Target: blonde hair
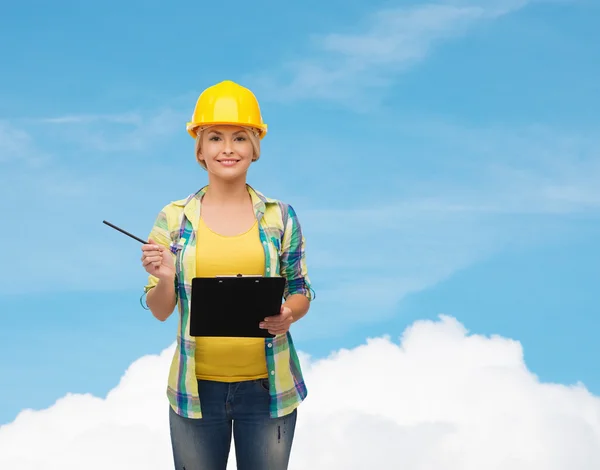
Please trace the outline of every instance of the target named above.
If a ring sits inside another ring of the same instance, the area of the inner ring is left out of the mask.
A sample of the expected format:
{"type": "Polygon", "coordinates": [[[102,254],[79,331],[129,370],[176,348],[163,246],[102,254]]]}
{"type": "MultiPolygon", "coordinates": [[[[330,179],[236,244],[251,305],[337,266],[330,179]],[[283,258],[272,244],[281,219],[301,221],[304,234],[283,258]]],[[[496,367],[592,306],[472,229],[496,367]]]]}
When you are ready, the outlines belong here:
{"type": "MultiPolygon", "coordinates": [[[[252,160],[253,162],[257,161],[260,157],[260,140],[259,136],[258,131],[252,128],[247,127],[243,127],[244,130],[252,145],[254,152],[252,160]]],[[[202,149],[202,138],[205,131],[211,126],[205,127],[200,127],[195,130],[197,135],[195,143],[195,151],[196,159],[200,165],[204,170],[207,170],[206,164],[201,160],[199,159],[199,155],[202,149]]]]}

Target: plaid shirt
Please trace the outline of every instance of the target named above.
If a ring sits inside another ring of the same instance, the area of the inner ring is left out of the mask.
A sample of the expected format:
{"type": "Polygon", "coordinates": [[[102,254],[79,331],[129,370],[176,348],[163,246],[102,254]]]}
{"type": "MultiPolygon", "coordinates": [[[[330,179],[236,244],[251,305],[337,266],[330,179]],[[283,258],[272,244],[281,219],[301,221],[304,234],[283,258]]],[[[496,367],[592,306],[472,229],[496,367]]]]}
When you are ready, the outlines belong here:
{"type": "MultiPolygon", "coordinates": [[[[206,186],[185,199],[172,202],[164,207],[158,215],[149,236],[154,241],[169,248],[174,257],[176,272],[175,284],[179,317],[176,348],[171,364],[168,379],[167,395],[172,408],[181,416],[192,418],[201,418],[202,414],[195,371],[195,340],[189,333],[190,300],[192,279],[195,275],[196,237],[200,214],[201,200],[206,191],[206,186]]],[[[259,226],[259,232],[265,255],[265,276],[283,276],[287,279],[284,298],[294,294],[303,294],[311,301],[314,297],[307,271],[304,249],[304,239],[296,213],[290,205],[266,197],[247,185],[259,226]]],[[[307,394],[298,358],[289,330],[285,335],[265,339],[266,365],[269,373],[270,395],[270,417],[280,417],[290,413],[303,401],[307,394]]],[[[158,279],[150,274],[142,297],[158,284],[158,279]]]]}

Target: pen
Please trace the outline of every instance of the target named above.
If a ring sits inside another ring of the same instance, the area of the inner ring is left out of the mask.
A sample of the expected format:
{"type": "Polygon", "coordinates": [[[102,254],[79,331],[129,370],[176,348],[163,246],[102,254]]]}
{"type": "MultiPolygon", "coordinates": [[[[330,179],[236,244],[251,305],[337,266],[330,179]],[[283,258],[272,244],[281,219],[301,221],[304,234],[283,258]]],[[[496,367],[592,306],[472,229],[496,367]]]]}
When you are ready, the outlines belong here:
{"type": "Polygon", "coordinates": [[[148,244],[148,242],[124,230],[105,220],[103,220],[103,223],[113,228],[130,237],[142,243],[143,244],[148,244]]]}

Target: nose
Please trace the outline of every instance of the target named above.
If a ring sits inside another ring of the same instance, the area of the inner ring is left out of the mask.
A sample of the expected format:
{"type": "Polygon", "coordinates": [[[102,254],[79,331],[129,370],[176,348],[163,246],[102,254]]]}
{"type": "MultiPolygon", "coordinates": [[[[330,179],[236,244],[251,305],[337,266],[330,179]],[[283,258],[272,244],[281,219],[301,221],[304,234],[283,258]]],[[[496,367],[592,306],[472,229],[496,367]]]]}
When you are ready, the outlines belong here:
{"type": "Polygon", "coordinates": [[[222,149],[223,154],[225,154],[229,155],[233,153],[232,143],[230,139],[226,138],[227,139],[224,139],[223,151],[222,149]]]}

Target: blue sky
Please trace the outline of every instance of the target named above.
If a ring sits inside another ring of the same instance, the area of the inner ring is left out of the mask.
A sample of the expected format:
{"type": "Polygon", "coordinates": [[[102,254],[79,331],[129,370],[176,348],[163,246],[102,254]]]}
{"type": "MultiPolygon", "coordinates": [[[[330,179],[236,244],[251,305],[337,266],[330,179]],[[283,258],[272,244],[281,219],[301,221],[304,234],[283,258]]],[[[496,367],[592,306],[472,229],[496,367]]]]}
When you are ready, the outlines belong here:
{"type": "Polygon", "coordinates": [[[295,341],[302,350],[317,357],[364,342],[368,336],[397,336],[415,320],[451,314],[475,333],[506,336],[522,342],[527,365],[544,380],[569,384],[581,381],[594,393],[600,393],[595,364],[600,348],[594,334],[598,329],[597,284],[600,274],[600,132],[600,31],[596,28],[600,6],[589,1],[466,0],[431,2],[331,2],[325,3],[230,2],[225,10],[214,3],[168,7],[163,2],[93,3],[59,2],[4,5],[0,25],[2,72],[0,76],[0,200],[8,220],[0,234],[5,268],[0,273],[0,366],[4,384],[0,423],[11,422],[21,409],[46,407],[69,392],[107,393],[135,358],[162,350],[175,339],[175,317],[161,325],[138,305],[145,274],[139,265],[139,244],[102,225],[103,218],[145,237],[158,210],[167,202],[187,195],[206,183],[206,175],[193,160],[193,142],[184,129],[201,89],[228,78],[254,89],[269,127],[260,162],[252,168],[248,182],[266,194],[294,204],[308,237],[308,261],[318,297],[309,316],[295,326],[295,341]]]}

